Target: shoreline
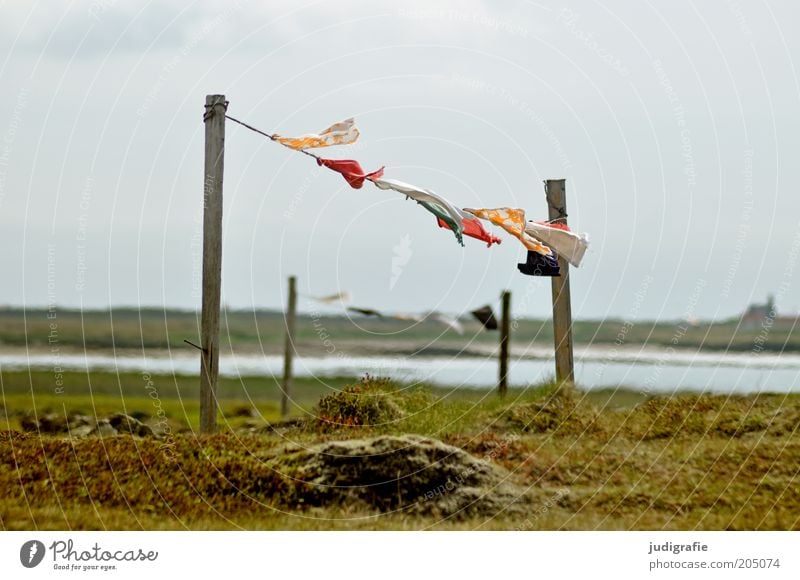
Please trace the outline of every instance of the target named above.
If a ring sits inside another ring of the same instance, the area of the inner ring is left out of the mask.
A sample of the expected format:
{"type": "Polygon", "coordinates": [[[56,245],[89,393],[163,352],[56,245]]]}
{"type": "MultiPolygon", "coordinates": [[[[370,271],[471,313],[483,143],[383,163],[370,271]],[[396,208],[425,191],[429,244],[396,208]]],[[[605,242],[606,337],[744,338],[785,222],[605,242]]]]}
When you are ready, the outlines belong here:
{"type": "MultiPolygon", "coordinates": [[[[592,362],[655,365],[670,363],[693,364],[735,368],[766,369],[800,369],[800,353],[745,353],[741,351],[709,351],[701,349],[643,346],[615,347],[602,343],[591,345],[578,344],[574,350],[576,362],[592,362]]],[[[368,344],[353,343],[330,354],[320,349],[309,349],[299,344],[296,353],[297,359],[324,360],[392,359],[397,360],[486,360],[497,356],[498,347],[478,344],[459,349],[446,347],[430,348],[413,348],[413,344],[405,343],[406,348],[377,348],[368,344]]],[[[0,345],[0,369],[9,364],[24,364],[9,361],[12,359],[33,359],[42,363],[27,366],[45,371],[55,360],[66,357],[94,359],[101,358],[133,360],[142,358],[160,360],[183,360],[199,358],[193,347],[135,349],[131,348],[100,348],[82,349],[71,346],[59,347],[56,355],[51,349],[0,345]]],[[[553,361],[552,347],[533,344],[528,346],[511,345],[510,357],[517,360],[553,361]]],[[[220,351],[220,358],[265,358],[282,357],[283,353],[278,349],[237,348],[220,351]]]]}

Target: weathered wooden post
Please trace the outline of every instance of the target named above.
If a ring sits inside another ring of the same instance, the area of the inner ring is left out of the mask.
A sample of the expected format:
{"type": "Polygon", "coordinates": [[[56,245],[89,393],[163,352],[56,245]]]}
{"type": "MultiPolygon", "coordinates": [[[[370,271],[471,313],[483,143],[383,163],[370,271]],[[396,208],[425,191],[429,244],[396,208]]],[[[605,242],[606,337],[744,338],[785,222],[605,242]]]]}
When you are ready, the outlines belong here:
{"type": "Polygon", "coordinates": [[[510,309],[511,293],[508,291],[504,291],[501,296],[502,300],[502,314],[500,326],[499,376],[498,392],[501,397],[506,395],[507,389],[509,362],[510,319],[510,309]]]}
{"type": "Polygon", "coordinates": [[[217,426],[217,409],[216,390],[218,375],[219,349],[219,326],[221,291],[223,182],[226,99],[224,95],[207,95],[204,114],[205,132],[203,250],[203,273],[201,336],[200,402],[200,432],[205,433],[214,433],[217,426]]]}
{"type": "MultiPolygon", "coordinates": [[[[555,359],[556,381],[560,387],[574,384],[574,373],[571,304],[569,277],[569,264],[567,260],[558,257],[560,276],[551,277],[553,308],[553,330],[555,350],[555,359]]],[[[565,179],[545,180],[545,190],[550,220],[567,225],[565,179]]]]}
{"type": "Polygon", "coordinates": [[[294,341],[297,297],[296,290],[296,277],[291,275],[288,279],[288,305],[285,320],[286,326],[283,381],[282,386],[281,413],[282,417],[287,417],[289,412],[289,405],[291,388],[293,359],[295,351],[294,341]]]}

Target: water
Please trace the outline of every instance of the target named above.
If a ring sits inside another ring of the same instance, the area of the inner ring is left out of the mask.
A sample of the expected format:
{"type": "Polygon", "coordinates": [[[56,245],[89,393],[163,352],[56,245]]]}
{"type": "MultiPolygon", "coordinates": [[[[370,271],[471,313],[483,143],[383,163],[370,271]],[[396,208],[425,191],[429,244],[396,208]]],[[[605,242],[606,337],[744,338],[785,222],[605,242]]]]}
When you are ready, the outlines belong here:
{"type": "MultiPolygon", "coordinates": [[[[698,391],[731,394],[743,394],[759,392],[800,393],[800,355],[784,355],[680,352],[655,349],[619,352],[596,347],[576,349],[575,358],[576,382],[584,389],[628,387],[655,393],[669,393],[677,391],[698,391]]],[[[496,387],[498,362],[487,353],[486,357],[354,357],[346,356],[295,358],[295,377],[362,376],[365,372],[375,376],[389,376],[397,380],[479,389],[496,387]]],[[[98,371],[145,372],[153,374],[198,374],[199,355],[190,353],[116,357],[110,354],[62,354],[55,358],[51,355],[16,353],[0,353],[0,370],[28,369],[52,370],[56,365],[66,371],[98,371]]],[[[539,347],[513,353],[509,381],[512,386],[523,386],[551,379],[554,373],[551,350],[539,347]]],[[[283,358],[276,355],[241,354],[220,357],[220,375],[229,377],[250,376],[282,376],[283,358]]]]}

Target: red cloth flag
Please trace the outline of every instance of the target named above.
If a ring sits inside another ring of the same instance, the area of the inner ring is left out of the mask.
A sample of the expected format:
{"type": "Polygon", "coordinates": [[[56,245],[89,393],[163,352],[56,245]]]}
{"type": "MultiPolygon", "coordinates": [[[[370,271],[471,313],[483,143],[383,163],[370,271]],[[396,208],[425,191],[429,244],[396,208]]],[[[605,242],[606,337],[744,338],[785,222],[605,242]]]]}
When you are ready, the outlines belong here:
{"type": "Polygon", "coordinates": [[[324,166],[342,174],[350,186],[356,189],[360,189],[366,179],[370,179],[379,178],[383,175],[384,167],[370,173],[364,173],[364,170],[356,160],[337,160],[325,159],[319,158],[318,165],[324,166]]]}
{"type": "Polygon", "coordinates": [[[571,231],[567,224],[545,221],[536,221],[535,223],[566,231],[571,231]]]}
{"type": "MultiPolygon", "coordinates": [[[[491,247],[492,243],[500,244],[502,240],[486,231],[478,219],[467,215],[462,215],[463,234],[483,241],[487,243],[487,247],[491,247]]],[[[445,221],[440,218],[437,218],[437,222],[440,227],[447,229],[451,229],[449,225],[445,221]]]]}

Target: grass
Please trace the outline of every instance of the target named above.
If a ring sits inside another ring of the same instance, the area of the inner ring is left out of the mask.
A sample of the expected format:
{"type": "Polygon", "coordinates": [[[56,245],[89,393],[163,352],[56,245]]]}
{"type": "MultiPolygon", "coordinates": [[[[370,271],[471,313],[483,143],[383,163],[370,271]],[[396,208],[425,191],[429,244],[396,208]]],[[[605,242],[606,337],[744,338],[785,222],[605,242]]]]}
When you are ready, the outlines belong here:
{"type": "MultiPolygon", "coordinates": [[[[199,313],[191,311],[120,308],[109,310],[80,311],[59,308],[52,313],[45,309],[22,310],[14,308],[0,309],[0,346],[46,348],[56,345],[62,348],[89,349],[185,349],[184,338],[199,343],[199,313]]],[[[339,350],[366,349],[376,352],[458,352],[469,345],[496,344],[497,333],[483,331],[478,321],[464,319],[465,334],[459,335],[432,321],[413,323],[395,320],[324,315],[314,318],[302,311],[298,316],[296,341],[301,352],[325,354],[328,347],[320,337],[322,332],[339,350]]],[[[753,351],[755,345],[772,352],[800,352],[800,330],[776,323],[765,336],[759,337],[763,329],[740,327],[737,320],[713,323],[704,321],[688,327],[683,321],[640,321],[632,325],[622,320],[578,320],[573,323],[573,340],[580,344],[615,345],[621,340],[630,345],[672,346],[713,350],[753,351]]],[[[272,353],[281,353],[285,325],[282,312],[259,311],[222,311],[220,344],[222,349],[256,350],[272,353]]],[[[525,319],[514,319],[512,339],[520,344],[552,345],[552,326],[549,320],[525,319]]]]}
{"type": "MultiPolygon", "coordinates": [[[[57,380],[51,371],[2,371],[0,375],[0,429],[20,429],[20,418],[26,413],[77,413],[99,417],[115,412],[142,412],[153,416],[161,407],[168,417],[184,428],[197,428],[199,424],[198,381],[196,377],[177,375],[145,375],[138,373],[86,372],[64,372],[57,380]],[[148,390],[148,381],[153,385],[148,390]]],[[[218,385],[218,397],[221,402],[222,420],[232,421],[235,427],[242,421],[235,416],[244,414],[243,410],[251,409],[266,420],[273,421],[279,419],[281,391],[279,381],[270,377],[244,377],[239,379],[220,377],[218,385]]],[[[292,393],[292,415],[301,415],[315,404],[320,397],[351,382],[352,378],[294,378],[292,393]]]]}
{"type": "MultiPolygon", "coordinates": [[[[629,391],[555,393],[551,384],[511,391],[504,400],[489,392],[410,387],[386,381],[337,381],[333,389],[315,381],[297,381],[295,416],[302,419],[293,423],[266,425],[277,420],[277,385],[269,379],[224,380],[220,434],[202,437],[190,432],[159,440],[123,436],[74,440],[19,433],[19,414],[51,406],[55,411],[66,407],[97,408],[98,414],[153,405],[142,393],[141,375],[65,377],[66,395],[53,395],[45,376],[3,372],[2,378],[5,430],[0,435],[0,525],[5,529],[696,529],[800,529],[800,397],[794,395],[649,397],[629,391]],[[350,504],[298,507],[296,485],[280,468],[285,452],[327,441],[410,433],[440,439],[506,470],[509,480],[531,492],[534,502],[526,518],[499,513],[494,517],[449,519],[409,513],[378,513],[350,504]],[[258,409],[258,417],[236,417],[241,407],[258,409]]],[[[153,377],[169,416],[194,427],[196,378],[153,377]]]]}

